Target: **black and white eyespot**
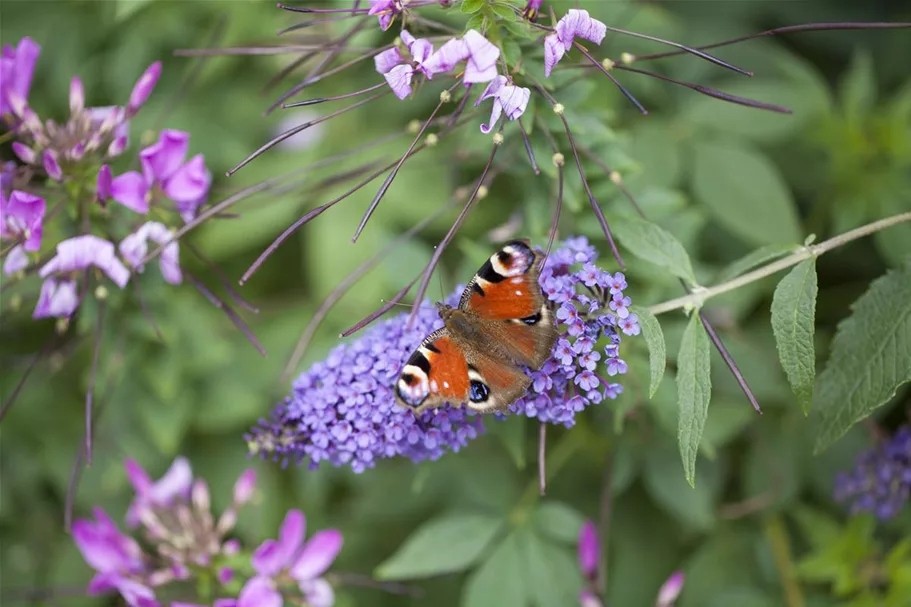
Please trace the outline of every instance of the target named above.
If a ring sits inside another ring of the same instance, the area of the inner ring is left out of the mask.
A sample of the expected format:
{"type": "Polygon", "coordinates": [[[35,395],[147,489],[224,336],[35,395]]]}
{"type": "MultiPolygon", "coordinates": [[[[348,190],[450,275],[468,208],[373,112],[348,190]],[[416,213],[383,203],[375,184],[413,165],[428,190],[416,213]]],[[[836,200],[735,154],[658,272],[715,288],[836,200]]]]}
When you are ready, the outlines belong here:
{"type": "Polygon", "coordinates": [[[469,366],[468,373],[470,382],[469,399],[471,403],[486,403],[490,398],[490,390],[483,378],[473,367],[469,366]]]}
{"type": "Polygon", "coordinates": [[[396,392],[401,401],[411,407],[418,408],[427,398],[431,392],[431,387],[428,377],[430,369],[429,361],[422,351],[423,347],[414,353],[403,368],[400,376],[396,384],[396,392]]]}
{"type": "Polygon", "coordinates": [[[535,254],[529,246],[519,241],[515,241],[506,245],[499,251],[490,258],[491,267],[499,275],[505,277],[519,276],[527,272],[531,267],[534,262],[535,254]]]}

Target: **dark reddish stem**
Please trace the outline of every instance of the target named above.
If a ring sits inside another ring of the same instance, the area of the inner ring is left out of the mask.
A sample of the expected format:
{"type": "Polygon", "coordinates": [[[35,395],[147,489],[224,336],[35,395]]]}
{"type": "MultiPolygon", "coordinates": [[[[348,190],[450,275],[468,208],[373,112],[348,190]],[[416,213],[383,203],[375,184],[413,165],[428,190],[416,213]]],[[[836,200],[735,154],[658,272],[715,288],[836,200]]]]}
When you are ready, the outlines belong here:
{"type": "Polygon", "coordinates": [[[384,314],[389,310],[400,303],[424,272],[422,271],[395,295],[392,299],[385,301],[380,308],[340,334],[340,338],[345,338],[365,327],[384,314]]]}
{"type": "Polygon", "coordinates": [[[520,117],[517,121],[520,127],[521,132],[526,153],[535,175],[539,175],[540,173],[528,134],[520,117]]]}
{"type": "Polygon", "coordinates": [[[21,391],[24,387],[30,375],[39,362],[53,349],[56,344],[56,338],[52,337],[42,349],[36,354],[32,358],[13,390],[0,409],[0,421],[2,421],[18,397],[21,391]]]}
{"type": "Polygon", "coordinates": [[[337,9],[317,9],[305,7],[298,7],[287,5],[283,3],[277,3],[277,8],[288,11],[293,12],[311,14],[331,14],[346,13],[350,15],[352,13],[366,13],[370,10],[368,8],[356,9],[341,8],[337,9]]]}
{"type": "Polygon", "coordinates": [[[643,115],[647,115],[648,111],[644,107],[616,78],[613,74],[612,74],[579,43],[575,41],[574,46],[595,66],[607,76],[618,89],[643,115]]]}
{"type": "Polygon", "coordinates": [[[187,241],[182,244],[207,266],[216,276],[228,294],[235,303],[241,307],[253,313],[258,314],[259,309],[245,300],[232,286],[231,282],[218,265],[206,256],[196,247],[187,241]]]}
{"type": "MultiPolygon", "coordinates": [[[[761,415],[762,411],[758,402],[735,361],[728,351],[712,326],[703,313],[699,311],[700,319],[709,337],[738,383],[749,401],[755,410],[761,415]]],[[[685,283],[681,282],[686,287],[685,283]]]]}
{"type": "Polygon", "coordinates": [[[547,426],[545,422],[539,422],[538,450],[537,456],[538,460],[538,468],[539,496],[546,496],[546,448],[547,426]]]}
{"type": "Polygon", "coordinates": [[[561,214],[563,202],[564,188],[564,165],[561,163],[557,165],[558,182],[557,189],[557,199],[549,235],[548,245],[539,267],[543,268],[552,249],[558,229],[559,221],[561,214]]]}

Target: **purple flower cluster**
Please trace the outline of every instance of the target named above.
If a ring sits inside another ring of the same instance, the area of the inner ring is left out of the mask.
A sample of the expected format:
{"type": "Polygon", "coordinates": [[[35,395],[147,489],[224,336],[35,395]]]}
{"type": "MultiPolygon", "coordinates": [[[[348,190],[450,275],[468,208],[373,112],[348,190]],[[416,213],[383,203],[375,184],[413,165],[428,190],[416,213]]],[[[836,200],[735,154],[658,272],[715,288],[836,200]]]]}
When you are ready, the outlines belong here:
{"type": "MultiPolygon", "coordinates": [[[[407,313],[375,325],[356,341],[336,347],[325,360],[316,363],[293,382],[291,395],[276,407],[270,420],[262,420],[246,437],[250,451],[277,460],[301,462],[307,460],[312,468],[324,460],[336,466],[349,465],[357,473],[374,466],[377,459],[403,456],[415,461],[438,458],[448,451],[456,452],[483,431],[483,419],[466,408],[446,407],[416,415],[395,403],[392,389],[404,363],[424,337],[443,325],[435,308],[427,304],[420,309],[411,328],[407,328],[407,313]]],[[[549,255],[540,281],[548,298],[557,309],[557,322],[562,334],[552,357],[540,371],[531,374],[534,383],[528,395],[512,405],[511,411],[546,422],[573,426],[575,415],[589,405],[617,397],[623,387],[596,373],[604,351],[603,371],[610,377],[626,372],[626,363],[619,357],[620,331],[632,336],[639,331],[636,316],[628,312],[629,299],[622,296],[626,283],[622,274],[610,274],[595,268],[596,250],[583,238],[572,238],[549,255]],[[606,338],[604,348],[598,348],[601,339],[606,338]]],[[[455,307],[462,289],[457,289],[445,302],[455,307]]]]}
{"type": "Polygon", "coordinates": [[[890,519],[898,515],[908,501],[911,494],[911,427],[903,426],[896,431],[893,436],[876,447],[860,455],[853,470],[847,473],[839,473],[835,480],[834,498],[840,502],[849,502],[851,513],[870,512],[882,520],[890,519]]]}
{"type": "MultiPolygon", "coordinates": [[[[4,45],[0,86],[0,120],[16,134],[12,148],[24,166],[4,165],[0,192],[0,238],[10,244],[3,247],[2,273],[17,280],[35,274],[43,280],[33,318],[62,318],[62,328],[79,307],[87,289],[80,287],[94,269],[120,289],[125,288],[133,272],[142,272],[149,241],[164,248],[158,262],[165,281],[176,285],[182,281],[178,244],[172,241],[170,227],[160,221],[133,222],[134,230],[116,244],[107,238],[111,230],[104,230],[104,236],[92,233],[94,216],[107,220],[113,211],[107,206],[110,199],[139,215],[170,210],[184,221],[193,220],[206,198],[212,180],[201,153],[188,160],[189,134],[180,131],[162,130],[158,142],[139,152],[141,171],[129,171],[115,177],[107,162],[123,153],[129,142],[129,121],[148,99],[161,74],[161,63],[153,63],[138,80],[125,106],[86,108],[82,81],[75,76],[70,87],[70,120],[62,126],[50,119],[42,123],[27,102],[31,81],[41,48],[29,38],[23,38],[15,49],[4,45]],[[41,183],[32,183],[33,177],[44,173],[50,181],[67,183],[71,197],[61,203],[70,207],[71,212],[49,213],[41,183]],[[55,232],[79,234],[53,244],[54,254],[42,266],[45,223],[51,216],[64,223],[74,216],[83,218],[78,224],[58,228],[55,232]]],[[[94,294],[102,299],[107,291],[99,282],[94,294]]]]}
{"type": "Polygon", "coordinates": [[[552,357],[541,370],[531,374],[533,382],[528,394],[514,403],[509,410],[543,421],[571,427],[574,423],[575,414],[605,399],[616,399],[624,387],[598,373],[599,361],[608,378],[626,373],[627,365],[620,355],[621,332],[627,335],[639,335],[638,316],[629,312],[630,299],[623,294],[627,284],[623,273],[612,274],[596,267],[597,253],[584,237],[569,238],[549,256],[540,277],[543,292],[556,309],[555,315],[561,334],[554,348],[552,357]],[[607,342],[601,350],[597,346],[603,337],[607,342]]]}
{"type": "Polygon", "coordinates": [[[266,540],[252,554],[250,564],[254,573],[241,586],[235,582],[251,568],[238,562],[241,548],[239,541],[228,536],[236,524],[238,510],[252,498],[257,477],[252,469],[245,470],[236,481],[230,506],[217,517],[211,512],[209,492],[204,479],[194,479],[188,460],[178,457],[164,476],[156,482],[133,460],[126,461],[127,475],[137,493],[125,517],[129,527],[138,528],[151,551],[146,552],[134,538],[121,532],[114,521],[100,508],[94,509],[94,519],[79,519],[73,523],[73,538],[86,561],[97,572],[87,588],[92,596],[116,590],[131,607],[159,607],[165,604],[195,607],[197,603],[162,600],[161,595],[173,594],[171,586],[204,578],[215,585],[215,593],[224,596],[214,601],[214,607],[281,607],[283,595],[298,602],[302,598],[309,607],[331,607],[334,603],[334,591],[322,575],[330,567],[341,548],[343,536],[336,530],[319,531],[303,545],[305,521],[302,511],[293,510],[288,513],[278,540],[266,540]]]}

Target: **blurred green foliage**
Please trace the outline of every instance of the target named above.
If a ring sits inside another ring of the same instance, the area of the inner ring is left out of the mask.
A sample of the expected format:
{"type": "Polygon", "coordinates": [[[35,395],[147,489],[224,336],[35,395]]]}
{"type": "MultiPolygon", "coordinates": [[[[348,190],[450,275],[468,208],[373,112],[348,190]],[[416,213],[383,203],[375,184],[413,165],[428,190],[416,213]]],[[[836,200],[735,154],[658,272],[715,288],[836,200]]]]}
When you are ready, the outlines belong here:
{"type": "MultiPolygon", "coordinates": [[[[650,371],[644,340],[624,342],[631,370],[623,397],[587,414],[573,431],[550,430],[548,497],[538,498],[534,451],[538,430],[521,418],[503,422],[465,451],[430,464],[388,461],[360,476],[347,470],[292,468],[259,461],[260,499],[241,516],[240,533],[249,547],[274,534],[289,506],[305,510],[311,528],[338,526],[346,543],[335,569],[412,582],[421,599],[348,586],[340,591],[339,605],[572,605],[582,583],[573,555],[583,518],[600,519],[604,483],[613,491],[606,594],[610,605],[649,605],[663,580],[676,568],[687,572],[680,607],[747,605],[899,605],[908,595],[909,547],[911,514],[875,528],[868,519],[848,519],[831,498],[832,476],[871,443],[867,430],[856,427],[824,453],[813,457],[814,433],[778,364],[769,311],[776,279],[767,279],[712,300],[706,309],[765,409],[758,418],[714,352],[712,398],[695,464],[695,488],[686,484],[675,442],[678,412],[672,376],[687,364],[677,359],[687,320],[679,314],[661,317],[671,374],[650,371]]],[[[820,239],[911,207],[911,80],[905,58],[911,56],[907,32],[806,32],[727,47],[717,54],[756,73],[747,80],[690,57],[661,60],[660,68],[675,77],[793,108],[791,117],[735,106],[648,78],[623,75],[624,84],[651,109],[650,117],[639,117],[603,76],[589,75],[561,91],[579,141],[621,174],[650,219],[685,246],[692,268],[670,249],[655,264],[629,259],[630,292],[641,307],[681,295],[665,265],[708,285],[776,256],[811,233],[820,239]]],[[[216,506],[227,503],[234,479],[248,462],[242,434],[289,389],[278,377],[314,309],[345,275],[478,176],[490,145],[472,125],[406,164],[356,246],[349,244],[357,219],[376,191],[372,184],[317,219],[281,248],[240,291],[261,310],[243,315],[270,354],[263,359],[223,314],[187,285],[176,288],[146,275],[142,291],[162,341],[135,304],[106,319],[97,391],[99,404],[95,461],[81,476],[75,512],[99,505],[119,519],[131,496],[121,462],[131,456],[159,475],[176,455],[185,454],[211,486],[216,506]]],[[[288,172],[297,183],[282,193],[253,196],[231,209],[241,217],[210,222],[188,237],[234,282],[266,245],[304,210],[328,200],[347,186],[317,187],[321,179],[362,162],[365,156],[309,171],[307,165],[426,117],[436,100],[421,95],[405,103],[388,98],[325,124],[311,148],[273,150],[230,178],[219,177],[274,133],[285,114],[261,112],[293,79],[269,85],[291,56],[177,57],[176,49],[274,45],[274,32],[296,21],[269,2],[206,1],[26,2],[4,1],[0,34],[5,45],[27,34],[43,45],[30,100],[42,116],[64,117],[70,75],[82,76],[89,106],[120,103],[146,65],[160,58],[166,67],[156,92],[133,126],[133,150],[163,126],[191,131],[191,153],[202,152],[217,178],[211,200],[288,172]]],[[[108,604],[80,598],[91,573],[63,529],[63,503],[83,432],[83,406],[91,354],[91,332],[71,331],[64,351],[39,364],[3,425],[0,562],[4,604],[108,604]]],[[[800,21],[911,20],[904,3],[817,2],[578,3],[619,27],[696,45],[800,21]]],[[[521,208],[525,231],[540,241],[549,230],[555,173],[546,139],[532,137],[543,176],[533,179],[521,145],[504,150],[500,173],[445,257],[444,292],[467,279],[493,247],[486,234],[521,208]]],[[[873,279],[911,254],[911,225],[905,224],[826,255],[818,261],[817,354],[823,360],[836,325],[873,279]]],[[[332,310],[303,363],[319,359],[345,330],[420,271],[455,214],[450,213],[384,261],[332,310]]],[[[4,292],[1,386],[6,397],[53,328],[30,320],[30,309],[15,310],[4,292]]],[[[573,167],[567,162],[565,231],[603,239],[573,167]]],[[[594,164],[585,163],[593,189],[612,221],[634,223],[623,197],[594,164]]],[[[313,96],[340,94],[377,81],[369,61],[313,88],[313,96]]],[[[602,55],[654,52],[653,43],[609,35],[602,55]]],[[[907,389],[873,415],[876,423],[893,427],[909,406],[907,389]]],[[[181,261],[224,297],[215,274],[185,249],[181,261]]],[[[408,142],[404,136],[368,151],[369,158],[397,158],[408,142]]],[[[562,130],[555,116],[527,128],[562,130]]],[[[92,324],[94,313],[84,309],[79,322],[92,324]]]]}

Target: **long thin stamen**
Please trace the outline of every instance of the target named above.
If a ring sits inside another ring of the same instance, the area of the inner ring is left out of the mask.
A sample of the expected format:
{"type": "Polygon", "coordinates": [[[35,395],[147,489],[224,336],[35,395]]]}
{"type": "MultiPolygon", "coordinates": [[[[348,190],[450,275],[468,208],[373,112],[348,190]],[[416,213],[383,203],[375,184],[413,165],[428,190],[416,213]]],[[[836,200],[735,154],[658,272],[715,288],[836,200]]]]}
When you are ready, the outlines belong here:
{"type": "Polygon", "coordinates": [[[582,153],[591,161],[600,167],[608,177],[620,190],[637,211],[644,219],[644,214],[638,202],[623,182],[619,174],[608,165],[601,160],[596,154],[582,144],[577,142],[577,146],[582,153]]]}
{"type": "Polygon", "coordinates": [[[184,272],[188,279],[206,299],[216,307],[222,310],[228,317],[241,331],[262,356],[266,356],[267,352],[246,324],[234,310],[227,304],[215,295],[202,283],[188,272],[184,272]]]}
{"type": "Polygon", "coordinates": [[[407,151],[403,154],[394,167],[386,177],[361,220],[351,241],[356,242],[367,223],[408,157],[409,157],[429,126],[445,103],[444,99],[450,95],[451,87],[440,99],[437,105],[428,118],[423,124],[413,140],[407,151]]]}
{"type": "Polygon", "coordinates": [[[504,121],[494,137],[494,144],[482,173],[462,210],[445,236],[436,248],[427,267],[415,297],[415,301],[406,326],[411,327],[416,317],[434,270],[440,259],[444,250],[451,241],[475,202],[479,191],[485,181],[486,177],[492,166],[495,157],[500,146],[496,138],[498,136],[502,137],[502,131],[506,121],[504,121]]]}
{"type": "MultiPolygon", "coordinates": [[[[911,28],[911,23],[907,22],[872,22],[868,23],[856,22],[837,22],[833,23],[814,23],[779,27],[761,32],[719,42],[695,47],[695,49],[704,49],[715,48],[753,39],[772,36],[786,33],[814,31],[849,30],[869,30],[904,29],[911,28]]],[[[673,51],[637,56],[636,61],[650,60],[683,54],[685,50],[673,51]]]]}
{"type": "Polygon", "coordinates": [[[519,125],[522,134],[524,147],[530,163],[535,174],[536,175],[540,174],[540,170],[537,164],[528,134],[520,117],[517,121],[519,125]]]}
{"type": "Polygon", "coordinates": [[[140,286],[140,282],[137,275],[133,275],[130,282],[132,283],[136,292],[137,301],[139,304],[140,310],[155,333],[157,338],[161,343],[165,343],[164,338],[147,305],[140,286]]]}
{"type": "MultiPolygon", "coordinates": [[[[268,115],[288,99],[307,87],[366,59],[373,57],[392,45],[373,49],[338,66],[325,72],[321,71],[339,54],[336,50],[329,53],[304,77],[303,81],[281,95],[265,110],[264,115],[268,115]]],[[[369,20],[363,19],[337,40],[336,46],[347,47],[349,39],[366,26],[369,20]]],[[[266,91],[309,58],[309,56],[301,58],[288,66],[273,78],[267,86],[266,91]]]]}
{"type": "Polygon", "coordinates": [[[304,13],[329,14],[346,13],[350,15],[352,13],[366,13],[370,10],[369,8],[353,9],[346,8],[332,9],[317,9],[305,7],[299,7],[287,5],[283,3],[277,3],[277,8],[291,12],[304,13]]]}
{"type": "MultiPolygon", "coordinates": [[[[707,319],[702,311],[699,311],[700,319],[710,339],[713,343],[754,409],[761,415],[762,411],[760,406],[741,371],[710,323],[707,319]]],[[[681,285],[682,283],[689,294],[689,291],[684,281],[681,280],[681,285]]]]}
{"type": "Polygon", "coordinates": [[[561,161],[557,166],[558,179],[557,196],[556,204],[550,229],[548,245],[539,267],[543,268],[550,253],[558,230],[559,221],[562,209],[564,190],[564,166],[561,161]]]}
{"type": "Polygon", "coordinates": [[[358,331],[366,326],[400,303],[424,272],[423,270],[395,295],[392,299],[385,301],[380,308],[340,334],[339,338],[345,338],[358,331]]]}
{"type": "Polygon", "coordinates": [[[595,66],[606,75],[627,99],[634,104],[637,109],[645,116],[648,112],[642,104],[624,87],[619,82],[605,67],[590,54],[587,51],[580,43],[574,41],[574,46],[595,66]]]}
{"type": "Polygon", "coordinates": [[[372,51],[374,47],[357,47],[336,45],[314,44],[307,45],[300,44],[298,45],[258,46],[240,47],[218,48],[179,49],[173,51],[174,56],[189,57],[234,56],[267,56],[288,54],[303,51],[311,51],[314,56],[323,52],[337,51],[342,52],[346,51],[359,52],[372,51]]]}
{"type": "Polygon", "coordinates": [[[617,69],[646,75],[681,86],[683,86],[700,93],[717,99],[744,106],[785,114],[793,114],[792,110],[783,106],[776,105],[741,97],[715,89],[701,85],[689,83],[671,78],[661,74],[636,68],[625,66],[617,65],[613,67],[617,69]]]}
{"type": "Polygon", "coordinates": [[[726,62],[712,55],[703,52],[695,48],[671,41],[610,26],[605,26],[607,30],[626,35],[656,42],[674,47],[680,49],[680,53],[688,53],[706,60],[712,63],[744,75],[753,76],[753,72],[748,71],[726,62]]]}
{"type": "Polygon", "coordinates": [[[281,377],[281,381],[285,382],[300,362],[313,335],[328,313],[341,298],[368,272],[381,262],[384,258],[401,244],[408,240],[421,231],[440,216],[450,205],[445,205],[398,237],[379,252],[357,268],[344,279],[323,301],[315,312],[298,342],[292,355],[289,360],[281,377]]]}
{"type": "Polygon", "coordinates": [[[329,97],[318,98],[287,104],[281,104],[281,109],[288,109],[298,107],[313,105],[326,102],[339,100],[357,96],[376,90],[386,85],[386,82],[384,81],[364,89],[350,93],[329,97]]]}
{"type": "MultiPolygon", "coordinates": [[[[392,169],[396,163],[394,162],[380,169],[335,199],[312,210],[299,219],[270,244],[264,252],[258,257],[241,278],[240,284],[244,284],[271,254],[286,240],[305,224],[322,213],[367,185],[384,173],[392,169]]],[[[411,155],[417,154],[428,146],[423,142],[412,151],[411,155]]],[[[442,132],[437,137],[441,137],[450,131],[465,123],[465,120],[442,132]]]]}
{"type": "Polygon", "coordinates": [[[350,16],[340,16],[336,17],[331,17],[320,19],[316,19],[309,21],[299,23],[280,30],[275,34],[279,36],[298,30],[303,29],[317,25],[341,21],[350,18],[350,16]]]}
{"type": "Polygon", "coordinates": [[[25,385],[30,375],[39,362],[53,349],[56,344],[56,338],[51,338],[43,348],[36,354],[32,358],[13,390],[0,408],[0,421],[2,421],[16,400],[21,391],[25,385]]]}
{"type": "Polygon", "coordinates": [[[101,343],[103,332],[104,299],[99,298],[97,303],[98,307],[94,340],[92,361],[90,371],[89,382],[85,400],[85,448],[86,464],[91,466],[93,457],[93,426],[92,419],[94,395],[98,363],[100,357],[101,343]]]}
{"type": "Polygon", "coordinates": [[[210,270],[214,273],[228,294],[237,305],[253,313],[258,314],[260,310],[245,300],[233,287],[229,279],[219,267],[196,247],[187,241],[182,244],[200,260],[207,265],[210,270]]]}
{"type": "Polygon", "coordinates": [[[251,154],[232,169],[227,172],[227,176],[231,176],[264,152],[285,140],[308,128],[331,119],[340,115],[358,108],[391,92],[391,89],[372,96],[341,109],[288,130],[268,142],[251,154]]]}
{"type": "Polygon", "coordinates": [[[587,180],[571,129],[560,104],[539,84],[535,82],[535,88],[551,103],[564,125],[565,130],[583,186],[589,199],[590,204],[607,239],[613,255],[621,269],[626,269],[625,264],[616,245],[606,218],[591,190],[587,180]]]}

